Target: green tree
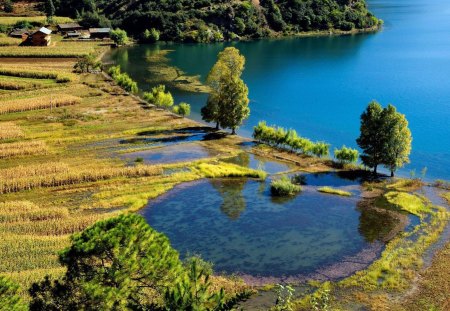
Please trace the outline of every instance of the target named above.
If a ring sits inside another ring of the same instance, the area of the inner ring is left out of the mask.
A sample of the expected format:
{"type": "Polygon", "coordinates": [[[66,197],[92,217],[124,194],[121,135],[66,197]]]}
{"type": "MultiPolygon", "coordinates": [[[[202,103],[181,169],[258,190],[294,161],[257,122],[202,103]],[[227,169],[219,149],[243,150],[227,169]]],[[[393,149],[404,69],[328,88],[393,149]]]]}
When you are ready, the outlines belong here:
{"type": "Polygon", "coordinates": [[[382,114],[383,126],[382,133],[384,134],[383,141],[384,150],[383,155],[383,163],[386,168],[390,170],[392,178],[394,175],[396,170],[405,164],[410,162],[409,157],[411,150],[412,136],[405,115],[399,113],[393,105],[388,105],[388,107],[384,109],[382,114]]]}
{"type": "Polygon", "coordinates": [[[45,12],[48,19],[51,19],[55,14],[55,7],[53,1],[54,0],[46,0],[45,5],[45,12]]]}
{"type": "Polygon", "coordinates": [[[11,0],[5,0],[3,6],[3,8],[4,12],[8,13],[12,13],[14,9],[14,8],[13,4],[11,0]]]}
{"type": "Polygon", "coordinates": [[[241,78],[245,63],[245,59],[236,48],[230,47],[219,53],[217,62],[213,67],[210,72],[207,79],[207,83],[211,89],[207,104],[202,110],[202,116],[205,121],[210,122],[215,122],[217,127],[228,128],[232,130],[232,134],[236,134],[236,130],[250,114],[248,94],[248,88],[241,78]]]}
{"type": "Polygon", "coordinates": [[[18,286],[9,280],[2,276],[0,276],[0,311],[23,311],[27,310],[26,305],[22,301],[19,295],[19,286],[18,286]]]}
{"type": "Polygon", "coordinates": [[[62,280],[51,281],[48,277],[42,282],[33,284],[30,290],[31,299],[30,310],[92,310],[93,306],[98,310],[149,309],[159,297],[163,297],[167,287],[178,282],[183,275],[183,268],[178,254],[171,246],[166,236],[153,230],[142,217],[134,214],[128,214],[98,222],[80,233],[75,234],[71,238],[72,245],[61,253],[59,259],[62,265],[68,269],[62,280]]]}
{"type": "Polygon", "coordinates": [[[358,159],[359,155],[359,154],[358,150],[350,148],[349,148],[344,145],[341,149],[335,149],[334,154],[335,158],[338,160],[341,165],[352,163],[356,163],[358,159]]]}
{"type": "Polygon", "coordinates": [[[191,109],[190,105],[186,103],[180,103],[180,104],[174,107],[174,110],[173,108],[174,113],[178,114],[184,117],[190,115],[191,109]]]}
{"type": "Polygon", "coordinates": [[[210,286],[211,288],[209,269],[204,267],[200,259],[194,257],[190,260],[187,273],[183,279],[175,286],[167,291],[165,296],[166,310],[173,310],[196,311],[204,311],[221,310],[225,303],[225,296],[222,288],[218,293],[211,293],[210,286]]]}
{"type": "Polygon", "coordinates": [[[90,70],[100,69],[102,66],[102,62],[97,60],[95,56],[91,54],[87,55],[86,55],[79,58],[74,66],[74,68],[75,72],[82,73],[87,73],[92,71],[90,70]]]}
{"type": "Polygon", "coordinates": [[[143,36],[144,42],[154,43],[160,40],[160,33],[157,29],[153,28],[149,29],[151,30],[146,29],[144,32],[143,36]]]}
{"type": "Polygon", "coordinates": [[[170,92],[166,91],[166,87],[163,85],[159,85],[153,88],[152,87],[151,92],[146,92],[143,94],[143,98],[149,102],[151,104],[164,108],[169,108],[173,106],[174,102],[173,96],[172,96],[170,92]]]}
{"type": "Polygon", "coordinates": [[[378,166],[383,163],[383,132],[382,134],[383,126],[382,118],[383,108],[377,101],[372,101],[368,106],[361,116],[360,136],[357,140],[358,146],[362,149],[363,153],[361,159],[364,165],[372,169],[376,175],[378,166]]]}
{"type": "Polygon", "coordinates": [[[111,31],[110,34],[111,39],[115,42],[116,45],[125,45],[128,41],[128,37],[126,31],[119,28],[116,29],[111,31]]]}

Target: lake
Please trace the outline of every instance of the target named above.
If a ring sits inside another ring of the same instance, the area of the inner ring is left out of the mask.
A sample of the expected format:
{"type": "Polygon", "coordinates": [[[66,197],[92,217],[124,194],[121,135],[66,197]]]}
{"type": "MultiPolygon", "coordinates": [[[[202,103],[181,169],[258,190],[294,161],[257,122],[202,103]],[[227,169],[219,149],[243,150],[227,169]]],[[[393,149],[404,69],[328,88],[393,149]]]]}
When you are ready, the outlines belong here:
{"type": "MultiPolygon", "coordinates": [[[[368,266],[382,251],[386,236],[405,226],[398,227],[401,216],[397,213],[387,214],[376,209],[362,207],[361,202],[359,180],[345,178],[334,173],[302,175],[303,192],[293,197],[279,198],[270,196],[270,181],[260,181],[241,179],[223,179],[203,180],[181,185],[149,203],[141,213],[152,227],[168,236],[174,248],[178,250],[183,258],[187,255],[200,255],[203,259],[213,262],[215,271],[219,273],[238,274],[251,283],[256,284],[285,281],[299,281],[311,278],[322,279],[338,279],[349,275],[368,266]],[[317,189],[322,185],[328,185],[352,192],[352,198],[318,193],[317,189]]],[[[410,230],[419,222],[410,216],[410,224],[405,230],[410,230]]]]}
{"type": "MultiPolygon", "coordinates": [[[[356,148],[355,140],[359,133],[359,116],[371,100],[376,99],[384,105],[391,103],[407,116],[414,139],[410,165],[400,172],[406,176],[414,168],[418,174],[423,167],[428,167],[428,179],[450,179],[450,2],[446,0],[368,0],[370,9],[385,22],[384,29],[378,33],[347,36],[334,36],[253,41],[248,42],[210,44],[171,44],[143,45],[117,49],[111,52],[106,58],[117,63],[136,80],[142,89],[150,89],[147,56],[156,49],[174,50],[168,56],[170,63],[190,75],[199,75],[203,80],[216,59],[217,53],[227,46],[232,45],[240,49],[247,59],[246,67],[243,77],[250,88],[251,116],[237,133],[250,137],[254,125],[260,120],[265,120],[269,123],[294,128],[303,136],[316,140],[324,140],[338,147],[345,144],[356,148]]],[[[200,120],[199,111],[206,101],[207,95],[175,89],[170,89],[177,102],[186,101],[192,105],[192,118],[200,120]]]]}

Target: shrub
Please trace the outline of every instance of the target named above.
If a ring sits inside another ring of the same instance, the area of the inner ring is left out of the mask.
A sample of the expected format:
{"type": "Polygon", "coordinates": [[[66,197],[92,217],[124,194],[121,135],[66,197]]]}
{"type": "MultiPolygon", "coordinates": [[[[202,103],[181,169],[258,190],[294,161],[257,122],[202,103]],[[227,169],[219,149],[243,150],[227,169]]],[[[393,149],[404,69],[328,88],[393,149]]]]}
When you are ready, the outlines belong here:
{"type": "Polygon", "coordinates": [[[127,35],[126,31],[119,28],[116,29],[111,31],[110,36],[113,41],[118,45],[123,45],[127,44],[128,40],[129,40],[127,35]]]}
{"type": "Polygon", "coordinates": [[[154,43],[160,40],[160,32],[154,28],[151,28],[149,31],[147,28],[143,34],[143,42],[154,43]]]}
{"type": "Polygon", "coordinates": [[[341,149],[335,149],[334,154],[335,158],[339,161],[339,163],[343,165],[344,164],[354,163],[358,160],[359,154],[358,150],[350,148],[348,148],[344,145],[341,149]]]}
{"type": "Polygon", "coordinates": [[[121,71],[120,66],[112,66],[108,71],[108,73],[114,80],[118,85],[128,92],[135,93],[139,92],[138,91],[138,86],[136,82],[131,79],[128,74],[124,73],[121,73],[121,71]]]}
{"type": "Polygon", "coordinates": [[[294,195],[302,190],[301,186],[293,184],[291,180],[286,176],[284,176],[279,179],[275,180],[274,179],[271,183],[270,190],[271,188],[271,194],[274,196],[290,196],[294,195]]]}
{"type": "Polygon", "coordinates": [[[180,103],[179,105],[174,107],[173,110],[173,112],[180,115],[184,117],[190,115],[191,109],[190,105],[186,103],[180,103]]]}
{"type": "Polygon", "coordinates": [[[19,286],[18,286],[2,276],[0,276],[0,310],[17,311],[23,311],[27,310],[25,304],[23,304],[19,295],[19,286]]]}
{"type": "Polygon", "coordinates": [[[143,96],[145,100],[149,102],[149,103],[159,107],[165,108],[169,108],[174,105],[174,100],[171,93],[167,91],[166,93],[166,87],[163,85],[159,85],[157,86],[152,88],[150,92],[145,92],[143,96]]]}

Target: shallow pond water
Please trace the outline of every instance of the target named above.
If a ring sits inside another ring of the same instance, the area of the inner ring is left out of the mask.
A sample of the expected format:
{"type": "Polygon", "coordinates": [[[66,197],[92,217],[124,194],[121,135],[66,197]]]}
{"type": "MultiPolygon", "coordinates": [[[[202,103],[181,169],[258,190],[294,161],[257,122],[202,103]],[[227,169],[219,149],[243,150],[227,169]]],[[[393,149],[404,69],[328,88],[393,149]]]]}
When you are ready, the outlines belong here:
{"type": "Polygon", "coordinates": [[[269,174],[273,174],[295,170],[296,166],[291,163],[274,160],[259,156],[249,153],[243,152],[237,156],[225,159],[222,160],[222,161],[235,164],[253,169],[259,169],[263,170],[269,174]]]}
{"type": "Polygon", "coordinates": [[[206,158],[216,156],[220,153],[204,146],[193,143],[191,144],[175,145],[171,145],[158,148],[154,148],[147,150],[123,154],[121,156],[122,159],[130,161],[134,161],[137,159],[143,159],[143,162],[147,164],[164,164],[171,163],[184,162],[206,158]]]}
{"type": "MultiPolygon", "coordinates": [[[[213,262],[217,272],[238,273],[249,279],[256,278],[301,278],[306,275],[326,273],[332,278],[339,278],[364,268],[379,255],[383,246],[381,232],[388,232],[398,224],[395,220],[386,219],[386,214],[377,214],[369,210],[362,212],[358,209],[359,196],[347,198],[317,193],[317,187],[305,185],[302,193],[292,198],[275,199],[270,196],[269,183],[242,179],[220,179],[218,180],[204,180],[179,186],[165,195],[149,203],[142,213],[152,227],[168,236],[173,246],[184,256],[188,254],[200,254],[204,260],[213,262]],[[381,231],[377,226],[384,226],[381,231]],[[337,267],[336,263],[345,264],[337,267]]],[[[323,176],[307,175],[305,179],[312,184],[317,183],[323,176]]],[[[336,174],[328,174],[329,182],[334,178],[341,180],[336,174]]]]}

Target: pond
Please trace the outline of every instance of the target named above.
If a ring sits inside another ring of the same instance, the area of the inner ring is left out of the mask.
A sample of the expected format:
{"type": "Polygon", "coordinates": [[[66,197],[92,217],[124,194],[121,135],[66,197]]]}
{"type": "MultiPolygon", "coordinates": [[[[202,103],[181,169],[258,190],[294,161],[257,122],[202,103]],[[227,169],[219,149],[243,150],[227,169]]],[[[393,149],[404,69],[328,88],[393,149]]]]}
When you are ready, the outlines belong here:
{"type": "MultiPolygon", "coordinates": [[[[265,120],[269,123],[294,128],[303,136],[329,142],[335,147],[344,145],[356,147],[355,140],[359,133],[359,116],[370,101],[376,99],[385,105],[392,103],[407,116],[414,139],[410,165],[401,172],[409,176],[409,170],[416,169],[417,173],[424,167],[428,167],[428,178],[450,179],[450,90],[448,86],[450,79],[450,3],[446,0],[368,0],[369,8],[379,17],[385,21],[384,29],[378,33],[349,36],[297,38],[216,44],[174,44],[140,45],[113,50],[105,59],[117,63],[137,81],[141,89],[148,89],[157,82],[152,74],[148,57],[159,50],[172,50],[167,56],[171,65],[191,76],[198,76],[203,81],[216,59],[217,53],[229,45],[235,45],[246,57],[246,68],[242,79],[249,85],[251,114],[249,120],[240,128],[239,134],[250,137],[253,127],[259,120],[265,120]]],[[[178,103],[184,101],[192,105],[192,118],[200,120],[200,108],[206,104],[207,95],[167,85],[178,103]]]]}
{"type": "Polygon", "coordinates": [[[306,175],[302,193],[294,197],[274,199],[270,196],[269,183],[243,179],[231,179],[203,180],[179,186],[152,202],[141,212],[152,227],[168,236],[172,244],[183,257],[189,254],[198,254],[204,259],[213,263],[216,272],[232,273],[239,274],[252,283],[262,284],[276,280],[301,280],[307,277],[324,278],[340,278],[364,268],[376,258],[382,250],[385,235],[389,234],[399,223],[398,218],[369,209],[359,209],[359,182],[343,179],[334,173],[306,175]],[[348,198],[332,195],[319,194],[316,185],[326,184],[341,188],[352,189],[356,195],[348,198]]]}

